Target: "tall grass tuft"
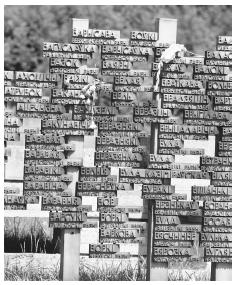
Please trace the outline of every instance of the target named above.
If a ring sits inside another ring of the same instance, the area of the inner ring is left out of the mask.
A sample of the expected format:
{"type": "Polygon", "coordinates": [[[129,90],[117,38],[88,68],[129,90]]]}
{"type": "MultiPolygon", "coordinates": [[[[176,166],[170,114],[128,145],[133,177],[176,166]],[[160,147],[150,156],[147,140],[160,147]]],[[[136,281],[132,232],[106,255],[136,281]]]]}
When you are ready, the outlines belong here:
{"type": "Polygon", "coordinates": [[[146,279],[146,265],[145,261],[143,257],[139,257],[139,259],[137,263],[133,266],[131,262],[130,261],[126,264],[127,263],[121,261],[117,267],[113,260],[112,263],[103,265],[100,267],[95,266],[84,262],[80,264],[80,280],[83,281],[145,281],[146,279]]]}
{"type": "MultiPolygon", "coordinates": [[[[144,259],[140,257],[138,262],[134,267],[129,259],[127,264],[121,261],[118,266],[112,262],[111,264],[100,267],[101,266],[94,266],[87,263],[87,260],[80,262],[80,281],[146,281],[146,269],[144,259]]],[[[59,263],[52,268],[47,269],[36,266],[18,266],[17,264],[11,267],[6,263],[5,270],[5,281],[46,281],[59,280],[59,263]]]]}

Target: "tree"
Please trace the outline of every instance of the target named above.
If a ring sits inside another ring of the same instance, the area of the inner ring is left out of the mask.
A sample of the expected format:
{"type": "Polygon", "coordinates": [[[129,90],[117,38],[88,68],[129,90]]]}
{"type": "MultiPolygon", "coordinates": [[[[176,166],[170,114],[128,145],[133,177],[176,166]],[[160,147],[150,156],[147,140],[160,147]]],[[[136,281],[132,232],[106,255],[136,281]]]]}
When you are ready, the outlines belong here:
{"type": "Polygon", "coordinates": [[[183,44],[190,50],[203,55],[205,50],[211,49],[215,49],[217,35],[230,35],[232,27],[232,11],[231,6],[187,6],[175,5],[165,6],[161,5],[157,6],[153,5],[140,6],[136,5],[132,6],[116,6],[112,5],[104,6],[49,6],[5,6],[4,31],[4,35],[5,41],[4,45],[5,55],[5,70],[40,71],[48,72],[48,60],[42,58],[42,45],[43,41],[66,42],[72,40],[69,38],[70,30],[69,18],[88,18],[90,22],[90,28],[109,29],[121,30],[121,38],[129,37],[131,31],[136,30],[153,31],[155,28],[154,23],[156,18],[163,17],[178,18],[178,33],[177,42],[183,44]]]}

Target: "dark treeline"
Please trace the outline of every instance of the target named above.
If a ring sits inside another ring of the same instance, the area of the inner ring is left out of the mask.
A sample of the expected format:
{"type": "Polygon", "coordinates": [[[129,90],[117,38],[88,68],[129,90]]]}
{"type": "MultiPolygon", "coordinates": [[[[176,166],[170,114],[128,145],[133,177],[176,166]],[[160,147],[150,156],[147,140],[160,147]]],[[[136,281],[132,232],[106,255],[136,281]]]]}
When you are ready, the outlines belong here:
{"type": "Polygon", "coordinates": [[[208,49],[215,49],[216,35],[231,35],[232,25],[232,11],[231,6],[220,5],[216,6],[183,6],[179,5],[169,6],[150,6],[152,5],[141,6],[137,5],[133,6],[112,5],[106,6],[51,6],[5,6],[4,32],[5,42],[5,70],[43,71],[47,71],[48,62],[42,58],[42,41],[48,41],[65,42],[69,41],[70,28],[69,21],[70,18],[88,18],[90,22],[90,28],[109,29],[116,29],[121,31],[121,37],[129,37],[130,31],[135,30],[153,31],[155,26],[155,19],[161,17],[174,18],[178,19],[178,36],[177,43],[183,44],[191,51],[202,54],[208,49]]]}

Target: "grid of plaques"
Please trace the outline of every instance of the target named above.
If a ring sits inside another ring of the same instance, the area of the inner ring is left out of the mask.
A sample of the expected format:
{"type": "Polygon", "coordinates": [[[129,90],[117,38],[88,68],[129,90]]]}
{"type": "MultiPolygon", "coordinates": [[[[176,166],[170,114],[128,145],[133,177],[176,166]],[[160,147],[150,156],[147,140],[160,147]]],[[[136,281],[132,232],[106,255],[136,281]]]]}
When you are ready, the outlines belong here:
{"type": "Polygon", "coordinates": [[[147,236],[145,223],[134,222],[135,213],[143,213],[145,209],[137,207],[124,207],[119,205],[119,192],[141,189],[142,199],[150,201],[153,218],[153,252],[152,257],[155,262],[167,262],[173,259],[183,260],[198,257],[211,262],[231,262],[231,172],[232,168],[231,149],[232,120],[231,115],[232,85],[231,78],[232,58],[231,46],[232,38],[228,36],[218,36],[216,51],[206,51],[204,56],[187,57],[185,52],[178,52],[170,62],[161,64],[160,57],[170,44],[158,42],[158,34],[154,32],[131,31],[129,39],[120,39],[120,31],[73,28],[72,43],[43,42],[43,57],[49,59],[49,73],[4,71],[5,91],[5,159],[13,162],[6,148],[18,142],[24,143],[24,162],[23,195],[19,196],[14,189],[5,189],[5,209],[26,209],[27,203],[39,203],[39,196],[42,196],[42,210],[50,211],[50,226],[56,228],[77,228],[97,226],[88,221],[87,213],[93,210],[91,206],[82,205],[82,196],[96,196],[99,216],[99,243],[89,245],[89,257],[122,258],[130,258],[130,252],[122,250],[124,243],[143,243],[147,236]],[[95,136],[94,166],[88,167],[83,164],[83,159],[70,159],[69,154],[75,151],[75,147],[69,143],[69,137],[95,136]],[[187,199],[187,194],[180,193],[172,183],[172,179],[201,179],[211,181],[209,186],[192,185],[191,199],[187,199]],[[215,136],[216,140],[215,158],[205,155],[204,149],[190,148],[184,147],[184,141],[193,140],[208,140],[209,136],[215,136]],[[195,155],[200,157],[200,163],[176,163],[176,155],[195,155]],[[69,187],[74,178],[69,171],[70,167],[75,169],[78,176],[74,191],[69,187]],[[96,78],[103,80],[95,86],[96,78]],[[98,130],[92,129],[93,120],[98,130]],[[96,61],[100,66],[96,68],[96,61]]]}

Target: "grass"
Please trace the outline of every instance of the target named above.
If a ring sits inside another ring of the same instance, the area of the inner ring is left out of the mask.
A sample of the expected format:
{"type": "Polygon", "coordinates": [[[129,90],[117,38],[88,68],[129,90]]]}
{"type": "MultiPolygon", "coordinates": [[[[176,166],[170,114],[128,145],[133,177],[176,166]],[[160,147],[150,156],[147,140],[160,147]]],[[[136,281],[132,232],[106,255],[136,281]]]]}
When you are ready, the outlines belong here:
{"type": "MultiPolygon", "coordinates": [[[[134,266],[130,260],[126,261],[120,261],[117,265],[114,261],[107,263],[101,263],[97,261],[91,264],[86,258],[81,258],[80,265],[80,281],[146,281],[146,263],[144,257],[139,257],[138,261],[134,266]]],[[[42,268],[39,266],[33,266],[30,262],[25,266],[19,263],[12,266],[5,264],[5,281],[48,281],[59,280],[59,261],[50,268],[42,268]]],[[[169,266],[168,275],[168,281],[210,281],[210,269],[207,263],[201,262],[200,261],[192,264],[182,263],[178,263],[173,267],[169,266]]]]}
{"type": "Polygon", "coordinates": [[[210,281],[210,268],[209,264],[204,262],[200,260],[195,261],[195,260],[191,261],[187,260],[183,262],[171,262],[169,265],[170,271],[169,269],[168,276],[168,280],[173,281],[210,281]]]}
{"type": "MultiPolygon", "coordinates": [[[[130,261],[126,264],[121,261],[118,266],[113,262],[107,265],[97,267],[92,265],[85,261],[80,261],[80,281],[145,281],[146,273],[145,262],[143,258],[139,258],[138,262],[134,267],[130,261]]],[[[24,267],[16,265],[10,268],[7,264],[5,267],[5,281],[50,281],[59,280],[59,263],[54,268],[46,269],[38,267],[39,266],[33,267],[32,266],[24,267]]]]}
{"type": "Polygon", "coordinates": [[[4,280],[7,281],[50,281],[59,280],[58,277],[59,271],[56,269],[48,271],[41,268],[35,267],[37,268],[29,268],[31,269],[20,267],[15,267],[11,269],[5,268],[4,275],[4,280]]]}
{"type": "Polygon", "coordinates": [[[178,270],[171,270],[168,275],[168,280],[171,281],[210,281],[210,272],[204,271],[178,270]]]}
{"type": "Polygon", "coordinates": [[[53,229],[49,228],[48,222],[48,218],[37,218],[23,217],[25,218],[17,217],[4,217],[4,251],[7,252],[17,253],[21,252],[40,253],[54,253],[59,252],[59,246],[58,242],[57,237],[53,238],[53,229]]]}
{"type": "Polygon", "coordinates": [[[134,267],[130,261],[127,264],[120,262],[118,266],[113,262],[110,264],[99,267],[94,266],[86,263],[81,263],[80,268],[80,280],[83,281],[145,281],[146,279],[146,269],[145,262],[143,258],[140,258],[137,264],[134,267]]]}

